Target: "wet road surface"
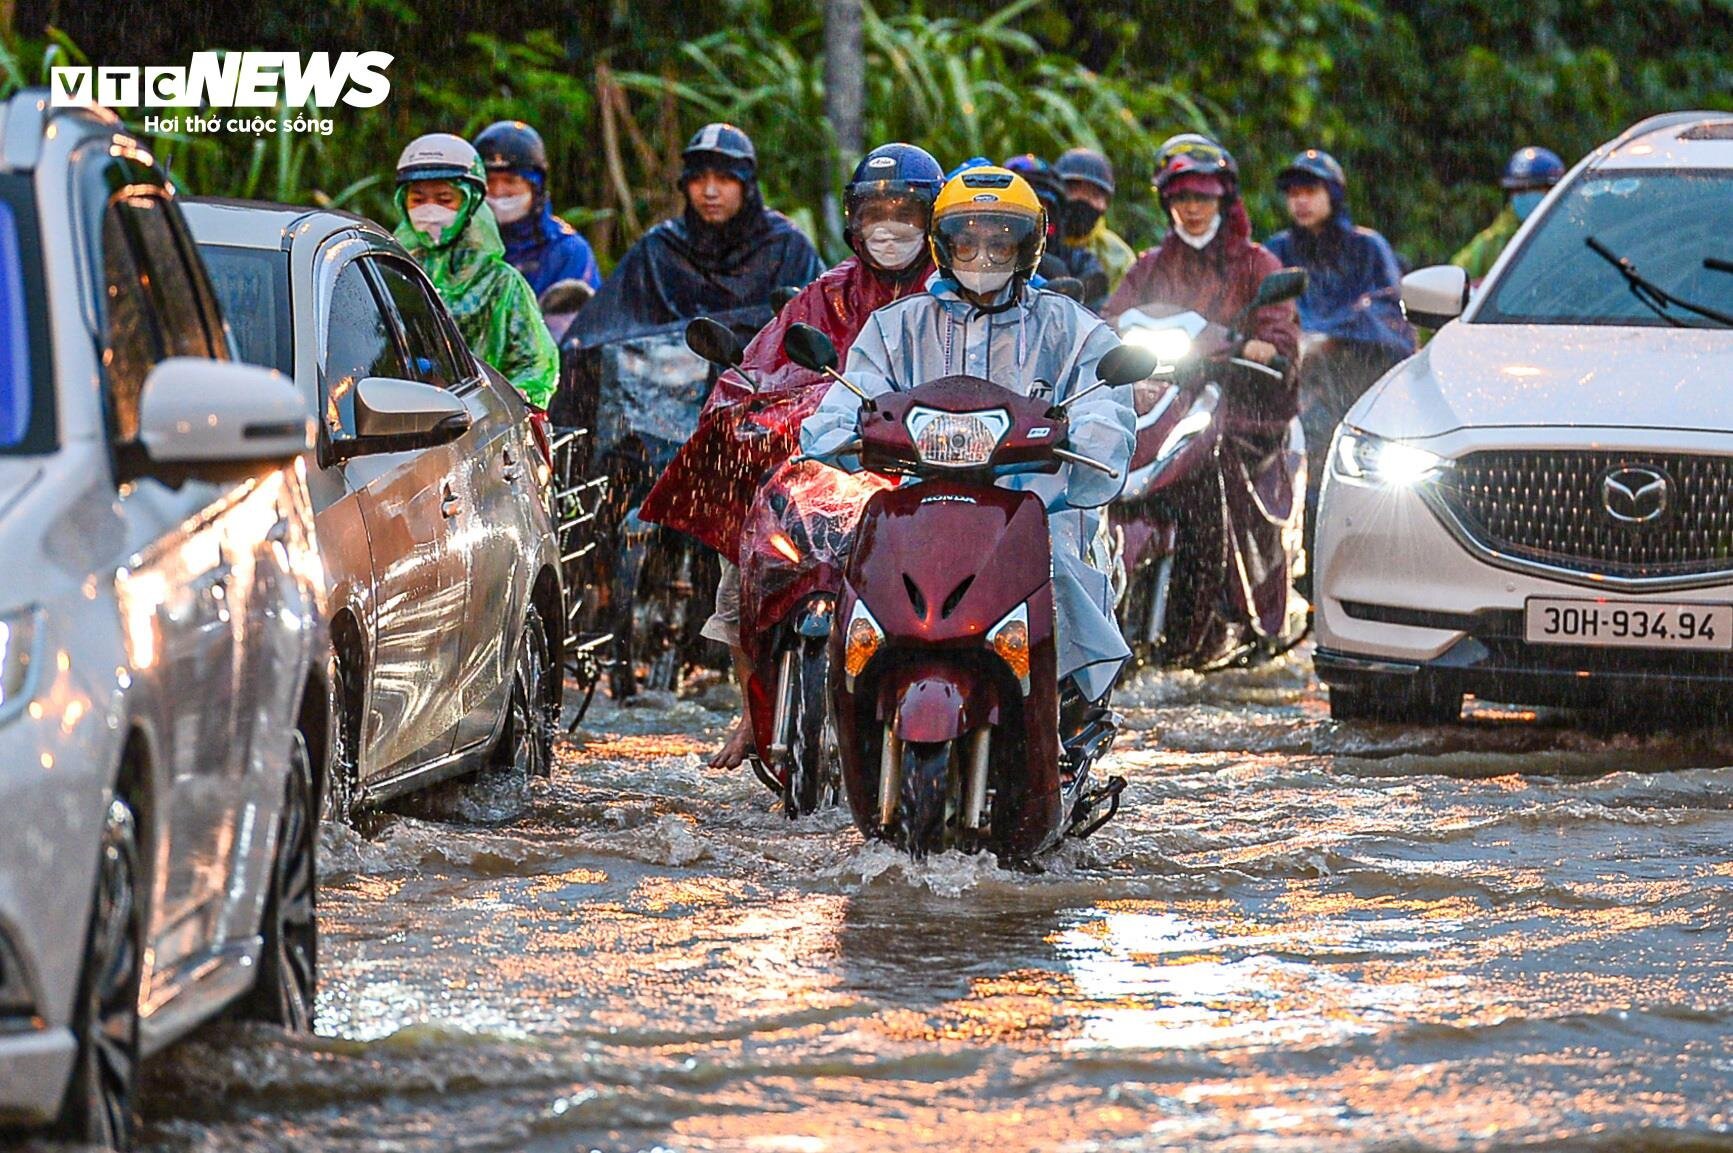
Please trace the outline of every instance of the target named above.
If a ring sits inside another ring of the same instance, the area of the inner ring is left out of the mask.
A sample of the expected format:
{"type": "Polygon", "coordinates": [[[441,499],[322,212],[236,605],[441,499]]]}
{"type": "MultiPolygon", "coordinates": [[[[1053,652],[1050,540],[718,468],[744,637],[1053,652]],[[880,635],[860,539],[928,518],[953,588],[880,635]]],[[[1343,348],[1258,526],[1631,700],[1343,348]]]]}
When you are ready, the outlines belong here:
{"type": "Polygon", "coordinates": [[[916,866],[861,840],[839,811],[791,825],[748,775],[703,766],[730,721],[728,689],[621,710],[600,701],[551,780],[526,799],[464,795],[433,816],[390,816],[366,838],[347,832],[326,838],[319,1036],[298,1041],[262,1028],[220,1025],[169,1052],[151,1072],[144,1144],[159,1151],[725,1150],[810,1153],[838,1150],[1452,1149],[1733,1149],[1733,733],[1595,734],[1569,719],[1479,708],[1454,730],[1335,726],[1303,656],[1275,667],[1211,677],[1144,677],[1116,701],[1128,719],[1113,765],[1131,779],[1128,811],[1091,841],[1063,847],[1037,876],[954,854],[916,866]]]}

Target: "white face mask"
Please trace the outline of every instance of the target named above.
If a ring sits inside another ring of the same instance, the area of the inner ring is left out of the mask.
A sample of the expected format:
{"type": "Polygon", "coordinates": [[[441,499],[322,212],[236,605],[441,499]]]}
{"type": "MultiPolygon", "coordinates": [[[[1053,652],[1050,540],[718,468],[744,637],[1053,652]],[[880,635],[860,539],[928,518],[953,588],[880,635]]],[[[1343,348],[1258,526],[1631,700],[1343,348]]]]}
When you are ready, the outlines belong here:
{"type": "Polygon", "coordinates": [[[408,209],[408,216],[413,226],[436,243],[442,239],[446,230],[456,221],[458,213],[454,210],[437,204],[424,204],[408,209]]]}
{"type": "Polygon", "coordinates": [[[487,203],[492,210],[497,221],[502,224],[512,224],[522,219],[529,213],[533,200],[533,194],[526,193],[509,197],[487,197],[487,203]]]}
{"type": "Polygon", "coordinates": [[[1195,249],[1201,250],[1209,244],[1216,236],[1220,227],[1222,218],[1219,211],[1212,219],[1207,229],[1200,235],[1195,236],[1187,232],[1175,216],[1175,231],[1184,242],[1195,249]]]}
{"type": "Polygon", "coordinates": [[[906,222],[887,221],[873,225],[864,234],[864,243],[867,254],[873,263],[886,271],[898,271],[906,268],[917,259],[925,244],[925,232],[920,227],[906,222]]]}
{"type": "Polygon", "coordinates": [[[1013,274],[1011,269],[1000,268],[983,271],[974,269],[954,268],[953,272],[958,282],[965,288],[980,297],[989,297],[998,293],[1010,280],[1013,274]]]}

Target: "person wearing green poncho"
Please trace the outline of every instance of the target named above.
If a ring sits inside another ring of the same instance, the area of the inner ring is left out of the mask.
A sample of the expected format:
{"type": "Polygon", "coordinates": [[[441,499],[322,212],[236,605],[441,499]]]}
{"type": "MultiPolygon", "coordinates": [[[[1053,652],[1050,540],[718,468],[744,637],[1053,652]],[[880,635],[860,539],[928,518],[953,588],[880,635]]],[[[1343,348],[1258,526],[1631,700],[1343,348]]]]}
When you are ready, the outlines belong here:
{"type": "Polygon", "coordinates": [[[485,205],[486,175],[481,159],[471,144],[451,134],[430,134],[417,138],[402,152],[397,165],[396,205],[403,220],[394,233],[428,276],[474,354],[505,376],[532,405],[545,410],[557,387],[559,356],[528,282],[504,260],[504,246],[491,210],[485,205]]]}

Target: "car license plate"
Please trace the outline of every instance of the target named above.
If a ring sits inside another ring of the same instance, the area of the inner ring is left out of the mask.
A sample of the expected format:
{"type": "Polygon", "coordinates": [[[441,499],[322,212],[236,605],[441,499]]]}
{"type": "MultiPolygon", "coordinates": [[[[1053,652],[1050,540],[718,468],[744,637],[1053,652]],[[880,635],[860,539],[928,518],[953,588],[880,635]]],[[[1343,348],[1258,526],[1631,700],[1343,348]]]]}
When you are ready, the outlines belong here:
{"type": "Polygon", "coordinates": [[[1733,605],[1643,602],[1572,599],[1531,598],[1526,601],[1525,633],[1528,643],[1667,649],[1722,650],[1733,648],[1733,605]]]}

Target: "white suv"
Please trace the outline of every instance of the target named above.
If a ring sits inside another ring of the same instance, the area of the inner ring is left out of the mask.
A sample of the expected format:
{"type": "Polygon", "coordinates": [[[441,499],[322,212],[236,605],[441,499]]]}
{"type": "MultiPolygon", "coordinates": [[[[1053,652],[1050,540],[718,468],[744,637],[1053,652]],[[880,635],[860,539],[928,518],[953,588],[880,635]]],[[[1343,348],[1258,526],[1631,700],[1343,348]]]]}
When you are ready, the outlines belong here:
{"type": "Polygon", "coordinates": [[[138,1061],[226,1006],[293,1028],[311,1025],[317,964],[315,829],[330,732],[320,569],[302,458],[311,427],[302,397],[283,377],[230,361],[230,338],[167,178],[117,120],[97,109],[50,109],[45,89],[0,102],[0,597],[0,1128],[48,1123],[79,1143],[126,1149],[130,1140],[138,1061]]]}
{"type": "Polygon", "coordinates": [[[1393,370],[1349,411],[1331,447],[1317,531],[1317,665],[1336,717],[1436,721],[1457,717],[1463,693],[1509,702],[1655,710],[1726,692],[1733,679],[1733,113],[1676,113],[1644,121],[1578,163],[1517,234],[1471,303],[1461,270],[1431,267],[1405,278],[1402,297],[1413,319],[1441,330],[1420,354],[1393,370]]]}

